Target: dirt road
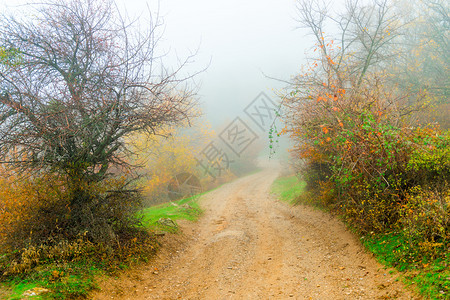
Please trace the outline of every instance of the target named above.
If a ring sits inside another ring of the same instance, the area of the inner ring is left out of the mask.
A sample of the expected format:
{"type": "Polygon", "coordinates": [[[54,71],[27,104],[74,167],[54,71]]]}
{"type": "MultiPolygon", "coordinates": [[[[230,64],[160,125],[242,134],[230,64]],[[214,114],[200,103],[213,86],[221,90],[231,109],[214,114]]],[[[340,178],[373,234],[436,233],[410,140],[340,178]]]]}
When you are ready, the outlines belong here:
{"type": "Polygon", "coordinates": [[[293,208],[276,200],[269,192],[270,186],[278,174],[267,170],[235,181],[207,194],[200,202],[206,213],[197,223],[182,223],[184,236],[168,241],[155,261],[131,271],[116,279],[107,280],[101,284],[102,292],[94,295],[94,299],[364,299],[417,299],[398,282],[369,255],[362,249],[357,240],[340,222],[326,214],[301,206],[293,208]]]}

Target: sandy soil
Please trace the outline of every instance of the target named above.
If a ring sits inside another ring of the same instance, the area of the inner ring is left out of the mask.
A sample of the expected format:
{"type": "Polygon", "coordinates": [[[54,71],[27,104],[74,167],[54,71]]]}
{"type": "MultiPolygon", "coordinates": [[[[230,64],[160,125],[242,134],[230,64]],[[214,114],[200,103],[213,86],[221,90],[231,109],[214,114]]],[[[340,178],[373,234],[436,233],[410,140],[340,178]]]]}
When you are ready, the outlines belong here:
{"type": "Polygon", "coordinates": [[[183,234],[164,238],[163,247],[154,261],[127,272],[118,278],[105,280],[101,285],[101,291],[93,295],[93,299],[315,299],[419,299],[378,264],[372,256],[364,251],[357,239],[347,231],[342,223],[327,214],[303,206],[291,207],[278,201],[269,193],[270,185],[278,174],[267,170],[235,181],[209,193],[201,199],[201,205],[205,210],[205,215],[196,223],[182,222],[183,234]]]}

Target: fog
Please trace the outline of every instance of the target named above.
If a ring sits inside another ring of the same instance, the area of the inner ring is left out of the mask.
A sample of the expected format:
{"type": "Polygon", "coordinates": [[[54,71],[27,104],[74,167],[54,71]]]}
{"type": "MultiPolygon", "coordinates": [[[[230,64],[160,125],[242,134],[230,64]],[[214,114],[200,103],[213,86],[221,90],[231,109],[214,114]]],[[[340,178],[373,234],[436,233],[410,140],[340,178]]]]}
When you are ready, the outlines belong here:
{"type": "MultiPolygon", "coordinates": [[[[274,91],[285,86],[282,81],[297,73],[304,62],[305,47],[310,47],[304,32],[297,29],[295,0],[250,0],[245,2],[236,0],[222,1],[193,0],[189,1],[177,0],[152,1],[134,0],[117,0],[116,2],[120,10],[127,13],[131,18],[139,18],[146,15],[149,8],[155,18],[159,16],[162,25],[159,33],[162,37],[157,49],[166,55],[164,59],[166,67],[175,68],[189,56],[195,54],[190,60],[190,64],[183,69],[184,74],[190,74],[205,70],[193,78],[198,88],[198,96],[202,110],[214,127],[238,115],[260,92],[264,92],[275,101],[277,101],[274,91]],[[280,79],[281,81],[270,79],[269,77],[280,79]]],[[[31,1],[13,0],[2,0],[0,9],[11,8],[31,1]]]]}
{"type": "MultiPolygon", "coordinates": [[[[175,69],[188,58],[189,63],[182,69],[181,74],[187,76],[199,72],[193,79],[193,84],[198,87],[198,100],[205,119],[215,128],[221,130],[237,117],[246,117],[244,110],[262,91],[277,104],[279,100],[274,92],[284,87],[291,76],[299,72],[301,66],[305,61],[305,51],[312,45],[310,40],[302,30],[298,30],[298,24],[295,19],[297,14],[295,0],[252,0],[243,2],[238,0],[222,1],[193,0],[189,1],[175,0],[156,1],[130,0],[115,0],[119,10],[132,19],[139,20],[141,28],[150,28],[148,21],[148,11],[151,11],[153,19],[158,19],[161,24],[158,33],[161,37],[157,49],[159,55],[163,55],[163,61],[166,68],[175,69]]],[[[10,9],[31,1],[13,0],[3,0],[0,9],[10,9]]],[[[261,142],[266,143],[268,139],[266,132],[270,128],[266,127],[258,133],[261,142]]]]}
{"type": "MultiPolygon", "coordinates": [[[[285,83],[267,77],[271,77],[283,80],[289,80],[290,76],[297,73],[304,62],[305,47],[310,47],[304,32],[297,29],[295,0],[240,1],[236,0],[218,2],[203,0],[184,1],[180,0],[167,0],[158,2],[152,1],[147,3],[152,11],[158,11],[163,22],[164,32],[159,49],[167,52],[166,65],[173,67],[193,53],[197,53],[185,70],[192,73],[207,68],[194,78],[199,87],[198,94],[202,109],[213,126],[218,126],[226,120],[235,118],[262,91],[277,102],[274,90],[284,87],[285,83]]],[[[130,15],[138,16],[146,7],[145,2],[137,0],[120,0],[119,5],[124,5],[130,15]]]]}

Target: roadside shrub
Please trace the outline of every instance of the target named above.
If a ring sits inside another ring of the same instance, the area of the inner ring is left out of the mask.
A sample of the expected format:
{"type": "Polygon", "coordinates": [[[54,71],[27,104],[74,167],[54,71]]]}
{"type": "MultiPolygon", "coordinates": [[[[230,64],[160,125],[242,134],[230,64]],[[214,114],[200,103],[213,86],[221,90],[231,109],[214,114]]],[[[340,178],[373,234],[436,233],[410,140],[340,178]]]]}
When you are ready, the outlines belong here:
{"type": "Polygon", "coordinates": [[[307,184],[306,189],[309,190],[319,189],[324,182],[328,181],[330,176],[331,176],[331,172],[329,164],[317,162],[312,162],[308,164],[303,168],[304,173],[302,174],[302,178],[307,184]]]}
{"type": "Polygon", "coordinates": [[[96,243],[91,242],[87,237],[86,232],[83,234],[79,234],[77,238],[73,240],[56,240],[51,238],[39,245],[30,245],[25,248],[7,253],[0,256],[0,277],[15,276],[25,276],[37,267],[45,265],[61,265],[81,263],[89,263],[95,265],[101,265],[105,270],[114,271],[127,264],[135,263],[137,261],[147,261],[150,257],[154,255],[158,245],[155,238],[146,231],[141,229],[135,229],[118,234],[118,238],[114,244],[96,243]]]}
{"type": "Polygon", "coordinates": [[[145,258],[152,254],[156,244],[155,240],[146,230],[142,228],[136,212],[140,209],[141,195],[139,190],[127,189],[127,178],[111,178],[99,183],[80,183],[77,191],[67,188],[68,184],[59,176],[49,174],[20,180],[13,174],[3,170],[0,187],[0,276],[27,273],[35,267],[47,263],[67,263],[85,259],[99,262],[103,261],[112,268],[120,261],[126,261],[133,257],[137,259],[145,258]],[[79,205],[79,197],[85,197],[83,200],[86,205],[79,205]]]}
{"type": "Polygon", "coordinates": [[[410,156],[407,167],[407,171],[413,175],[414,184],[421,185],[427,184],[428,185],[441,185],[447,183],[450,179],[450,130],[441,131],[438,126],[429,126],[425,127],[420,127],[416,129],[410,141],[416,145],[410,156]]]}
{"type": "Polygon", "coordinates": [[[399,208],[399,212],[401,216],[399,220],[399,228],[402,229],[411,247],[415,249],[419,252],[420,256],[425,255],[430,255],[434,257],[438,256],[442,250],[447,248],[445,246],[450,244],[450,189],[447,187],[442,191],[423,189],[418,185],[410,190],[404,205],[399,208]]]}
{"type": "Polygon", "coordinates": [[[384,92],[383,79],[373,75],[363,86],[349,91],[339,87],[337,83],[326,83],[312,91],[294,93],[289,105],[299,107],[298,112],[292,115],[290,121],[297,126],[292,129],[291,134],[296,143],[293,153],[297,158],[305,161],[302,170],[302,177],[307,183],[307,191],[317,204],[341,211],[347,221],[363,232],[383,232],[396,229],[402,217],[401,207],[410,201],[415,193],[413,189],[418,186],[429,190],[444,191],[450,177],[450,145],[449,130],[443,131],[436,125],[419,126],[415,127],[407,126],[407,120],[400,117],[401,112],[392,105],[397,99],[394,92],[384,92]]]}
{"type": "Polygon", "coordinates": [[[391,201],[382,197],[376,197],[372,198],[369,198],[362,200],[358,203],[355,201],[344,201],[341,205],[341,210],[346,220],[351,224],[364,232],[380,232],[392,227],[392,225],[398,218],[398,213],[395,207],[395,202],[391,201]]]}
{"type": "Polygon", "coordinates": [[[399,230],[404,231],[409,243],[408,248],[419,256],[437,256],[448,244],[448,221],[450,214],[448,207],[448,182],[450,178],[450,145],[449,130],[443,131],[436,125],[409,127],[400,119],[394,123],[393,118],[397,112],[389,109],[389,104],[393,102],[376,90],[362,89],[357,94],[343,93],[332,101],[319,100],[310,102],[303,111],[302,131],[294,131],[294,137],[299,142],[295,153],[301,159],[306,161],[302,170],[302,177],[308,182],[308,191],[299,201],[304,202],[305,198],[311,198],[316,204],[333,209],[339,209],[346,221],[362,232],[389,232],[399,230]]]}
{"type": "Polygon", "coordinates": [[[29,179],[24,179],[20,180],[13,174],[12,174],[0,166],[0,254],[16,249],[20,249],[27,237],[29,233],[23,233],[19,227],[23,224],[29,223],[33,215],[32,207],[35,207],[35,198],[36,194],[31,187],[29,179]]]}
{"type": "MultiPolygon", "coordinates": [[[[287,129],[294,143],[293,156],[302,163],[302,176],[308,183],[308,192],[300,196],[299,202],[305,199],[339,212],[349,224],[365,237],[386,236],[393,243],[376,245],[395,257],[393,261],[416,268],[435,258],[443,267],[448,269],[449,230],[450,212],[448,208],[450,169],[450,145],[449,130],[443,130],[435,123],[438,119],[445,129],[449,120],[441,119],[442,112],[430,112],[434,108],[446,108],[448,98],[441,88],[434,87],[422,80],[415,82],[404,81],[401,74],[405,73],[392,58],[403,57],[401,49],[397,54],[389,45],[395,37],[392,30],[400,19],[391,16],[383,10],[378,19],[370,17],[365,28],[358,19],[351,30],[351,19],[341,18],[329,15],[325,7],[318,3],[305,1],[300,8],[300,21],[315,37],[314,53],[299,75],[292,78],[292,88],[281,96],[287,129]],[[378,47],[368,46],[367,41],[374,41],[387,20],[394,20],[385,32],[393,39],[387,41],[385,36],[380,36],[378,47]],[[334,38],[323,27],[329,21],[341,24],[341,32],[334,38]]],[[[420,70],[427,66],[413,57],[413,65],[420,70]]],[[[367,14],[353,14],[359,5],[354,5],[349,15],[361,17],[367,14]]],[[[437,286],[439,281],[437,278],[428,278],[428,284],[437,286]]],[[[443,296],[447,288],[442,286],[437,291],[443,296]]],[[[365,3],[361,11],[369,7],[371,3],[365,3]]],[[[374,12],[378,4],[373,3],[374,12]]]]}
{"type": "Polygon", "coordinates": [[[76,239],[79,234],[85,234],[93,242],[115,243],[116,238],[116,232],[138,225],[139,221],[135,217],[135,213],[140,207],[141,198],[138,190],[126,189],[126,178],[112,178],[99,183],[91,183],[81,182],[76,189],[68,188],[68,184],[60,176],[50,175],[43,176],[19,181],[13,177],[7,182],[12,184],[4,190],[0,223],[3,228],[2,245],[10,249],[20,249],[29,245],[38,245],[50,238],[71,240],[76,239]]]}
{"type": "Polygon", "coordinates": [[[72,241],[63,240],[57,241],[50,239],[46,242],[36,246],[35,245],[31,245],[18,251],[16,251],[4,255],[0,261],[0,275],[4,276],[25,274],[30,271],[35,267],[47,263],[65,263],[91,258],[95,252],[95,245],[87,239],[85,235],[79,235],[77,239],[72,241]]]}
{"type": "Polygon", "coordinates": [[[432,188],[444,192],[450,175],[448,151],[448,132],[440,132],[437,128],[421,127],[414,129],[389,127],[388,131],[383,130],[372,124],[369,132],[361,133],[355,133],[355,135],[366,136],[364,140],[356,145],[351,146],[356,148],[353,153],[348,151],[334,156],[333,173],[332,180],[336,185],[344,214],[349,221],[354,223],[363,231],[374,231],[381,232],[387,229],[391,229],[402,217],[399,210],[402,205],[408,204],[416,186],[420,186],[432,188]],[[371,134],[374,130],[376,134],[371,134]]]}

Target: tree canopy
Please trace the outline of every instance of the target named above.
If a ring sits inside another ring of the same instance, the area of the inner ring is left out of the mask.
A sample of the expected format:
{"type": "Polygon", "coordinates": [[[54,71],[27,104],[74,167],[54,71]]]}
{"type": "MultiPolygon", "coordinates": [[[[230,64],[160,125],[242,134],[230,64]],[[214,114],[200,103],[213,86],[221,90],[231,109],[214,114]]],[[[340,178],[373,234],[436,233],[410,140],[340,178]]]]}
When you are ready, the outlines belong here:
{"type": "Polygon", "coordinates": [[[152,132],[166,124],[174,124],[190,118],[194,92],[187,83],[187,78],[178,78],[179,69],[173,71],[163,68],[161,60],[156,54],[160,21],[149,13],[148,28],[139,28],[137,20],[130,20],[120,13],[113,1],[75,0],[51,0],[41,4],[25,5],[23,15],[2,15],[0,21],[0,159],[4,163],[28,168],[52,170],[76,180],[101,181],[112,167],[125,166],[124,158],[127,148],[124,138],[131,133],[141,131],[152,132]]]}

